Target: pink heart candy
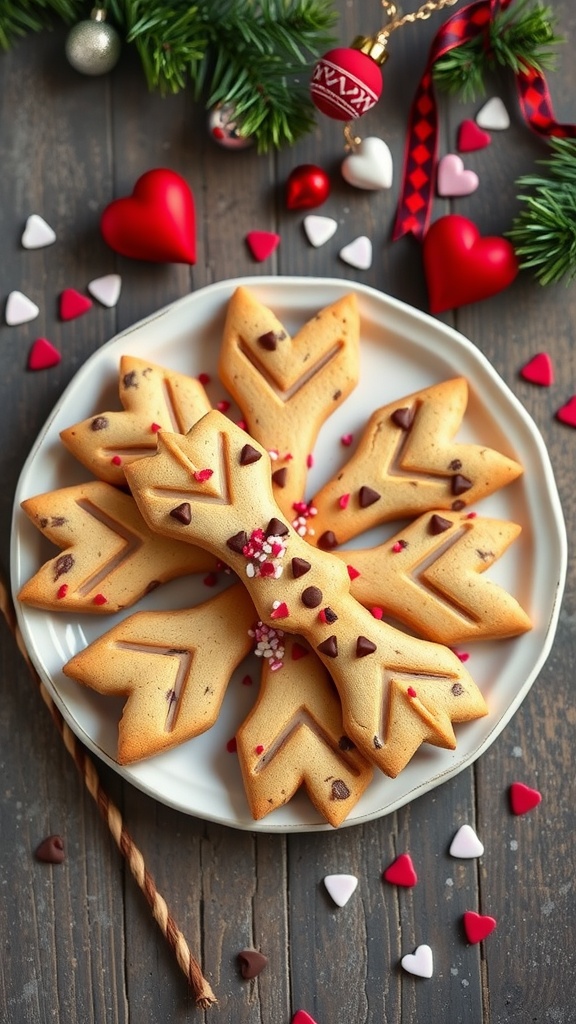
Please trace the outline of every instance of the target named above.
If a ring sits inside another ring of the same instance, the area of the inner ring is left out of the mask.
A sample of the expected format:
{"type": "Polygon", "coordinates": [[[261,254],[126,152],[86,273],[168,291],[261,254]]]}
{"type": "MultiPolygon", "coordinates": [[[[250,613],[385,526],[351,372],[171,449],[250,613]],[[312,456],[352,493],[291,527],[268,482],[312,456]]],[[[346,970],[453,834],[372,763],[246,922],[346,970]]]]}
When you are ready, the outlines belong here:
{"type": "Polygon", "coordinates": [[[542,797],[539,792],[523,783],[517,782],[513,782],[510,787],[509,793],[511,810],[516,815],[520,815],[526,813],[536,807],[541,801],[542,797]]]}
{"type": "Polygon", "coordinates": [[[495,919],[488,915],[482,915],[472,911],[466,911],[463,916],[464,929],[469,943],[476,943],[481,941],[489,935],[496,927],[497,923],[495,919]]]}
{"type": "Polygon", "coordinates": [[[543,386],[550,386],[554,381],[554,372],[551,358],[547,353],[543,352],[534,356],[520,371],[520,375],[527,381],[543,386]]]}
{"type": "Polygon", "coordinates": [[[458,134],[457,146],[460,152],[470,152],[480,150],[488,146],[492,142],[490,134],[482,129],[475,121],[467,119],[462,122],[459,129],[458,134]]]}
{"type": "Polygon", "coordinates": [[[437,190],[439,195],[445,197],[467,196],[478,188],[479,180],[475,172],[464,168],[463,160],[456,154],[448,154],[439,161],[437,173],[437,190]]]}
{"type": "Polygon", "coordinates": [[[60,352],[45,338],[39,338],[33,343],[28,356],[27,368],[30,370],[38,370],[50,368],[60,363],[62,357],[60,352]]]}
{"type": "Polygon", "coordinates": [[[246,241],[254,259],[261,262],[267,259],[277,248],[281,240],[279,235],[273,232],[257,231],[250,231],[246,237],[246,241]]]}
{"type": "Polygon", "coordinates": [[[417,875],[411,858],[409,854],[404,853],[399,855],[385,870],[383,874],[383,878],[390,883],[396,885],[406,887],[413,887],[417,882],[417,875]]]}
{"type": "Polygon", "coordinates": [[[64,321],[70,320],[85,314],[93,305],[92,300],[73,289],[66,289],[61,293],[59,306],[60,318],[64,321]]]}
{"type": "Polygon", "coordinates": [[[568,402],[557,411],[556,416],[558,420],[571,427],[576,427],[576,394],[570,398],[568,402]]]}

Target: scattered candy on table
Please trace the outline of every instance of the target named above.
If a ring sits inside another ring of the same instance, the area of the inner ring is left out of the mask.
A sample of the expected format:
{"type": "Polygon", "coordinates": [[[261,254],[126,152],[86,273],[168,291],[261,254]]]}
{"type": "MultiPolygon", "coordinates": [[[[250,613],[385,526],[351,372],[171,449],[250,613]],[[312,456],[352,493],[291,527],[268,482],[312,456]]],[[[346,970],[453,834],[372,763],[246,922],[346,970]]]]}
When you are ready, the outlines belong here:
{"type": "Polygon", "coordinates": [[[325,887],[335,904],[340,907],[345,906],[357,888],[358,880],[356,876],[349,874],[334,874],[325,876],[324,881],[325,887]]]}

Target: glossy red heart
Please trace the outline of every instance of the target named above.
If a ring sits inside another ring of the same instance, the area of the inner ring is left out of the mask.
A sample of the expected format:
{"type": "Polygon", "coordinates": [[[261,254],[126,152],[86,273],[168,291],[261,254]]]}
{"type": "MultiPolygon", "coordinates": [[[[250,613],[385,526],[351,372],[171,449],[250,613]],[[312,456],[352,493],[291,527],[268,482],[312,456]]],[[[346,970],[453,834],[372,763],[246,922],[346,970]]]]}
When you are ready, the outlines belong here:
{"type": "Polygon", "coordinates": [[[423,243],[423,257],[431,313],[437,313],[491,297],[507,287],[517,276],[519,265],[513,246],[508,240],[498,236],[482,237],[477,227],[465,217],[453,213],[436,220],[428,230],[423,243]]]}
{"type": "Polygon", "coordinates": [[[195,208],[193,195],[186,181],[174,171],[163,168],[149,170],[137,180],[132,195],[113,201],[103,210],[100,227],[104,240],[115,251],[128,258],[157,262],[196,263],[195,208]]]}
{"type": "Polygon", "coordinates": [[[463,916],[463,921],[465,933],[467,938],[470,943],[476,943],[481,941],[489,935],[496,927],[497,923],[495,919],[488,915],[481,915],[472,911],[466,911],[463,916]]]}

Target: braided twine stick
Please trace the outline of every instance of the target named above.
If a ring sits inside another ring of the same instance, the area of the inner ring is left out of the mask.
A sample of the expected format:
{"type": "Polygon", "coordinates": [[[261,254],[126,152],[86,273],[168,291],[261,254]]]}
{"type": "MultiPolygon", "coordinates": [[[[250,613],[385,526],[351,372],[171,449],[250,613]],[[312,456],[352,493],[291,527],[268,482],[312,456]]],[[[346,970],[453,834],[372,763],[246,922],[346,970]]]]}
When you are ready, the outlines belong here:
{"type": "Polygon", "coordinates": [[[31,661],[20,632],[10,594],[4,580],[0,579],[0,608],[13,635],[15,640],[66,747],[81,775],[88,791],[94,800],[133,876],[149,905],[150,909],[181,969],[185,974],[192,989],[198,1009],[208,1009],[217,1000],[199,965],[171,914],[165,901],[157,889],[153,878],[146,867],[143,856],[123,824],[121,813],[102,788],[93,762],[62,717],[31,661]]]}

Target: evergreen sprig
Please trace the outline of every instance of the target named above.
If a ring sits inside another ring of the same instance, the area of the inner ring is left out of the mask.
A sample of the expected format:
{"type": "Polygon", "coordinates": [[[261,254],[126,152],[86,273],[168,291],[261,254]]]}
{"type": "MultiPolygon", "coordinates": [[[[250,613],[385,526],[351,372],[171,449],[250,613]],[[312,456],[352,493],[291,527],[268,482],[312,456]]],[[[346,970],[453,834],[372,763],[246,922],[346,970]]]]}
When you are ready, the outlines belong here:
{"type": "Polygon", "coordinates": [[[516,183],[519,188],[532,190],[517,197],[524,204],[507,234],[514,247],[522,268],[533,270],[537,279],[543,285],[557,282],[564,278],[567,284],[576,277],[576,139],[554,138],[549,139],[552,150],[550,158],[538,162],[549,170],[547,175],[538,173],[522,176],[516,183]]]}
{"type": "Polygon", "coordinates": [[[433,70],[434,81],[440,89],[451,94],[460,94],[463,100],[472,100],[485,93],[484,80],[486,75],[498,67],[504,67],[516,73],[533,69],[539,72],[554,69],[556,61],[555,46],[565,40],[555,33],[556,18],[550,7],[533,4],[532,0],[518,0],[504,11],[500,10],[488,24],[485,32],[452,49],[435,63],[433,70]]]}
{"type": "MultiPolygon", "coordinates": [[[[197,99],[204,97],[207,106],[232,104],[241,134],[254,137],[260,152],[291,144],[313,127],[315,110],[309,96],[308,84],[310,63],[333,42],[331,33],[337,17],[329,0],[161,0],[102,0],[111,24],[115,26],[127,45],[136,47],[148,87],[163,94],[174,93],[191,86],[197,99]]],[[[48,27],[52,15],[70,24],[89,17],[94,4],[81,0],[0,0],[0,46],[7,50],[19,36],[48,27]]]]}

